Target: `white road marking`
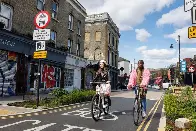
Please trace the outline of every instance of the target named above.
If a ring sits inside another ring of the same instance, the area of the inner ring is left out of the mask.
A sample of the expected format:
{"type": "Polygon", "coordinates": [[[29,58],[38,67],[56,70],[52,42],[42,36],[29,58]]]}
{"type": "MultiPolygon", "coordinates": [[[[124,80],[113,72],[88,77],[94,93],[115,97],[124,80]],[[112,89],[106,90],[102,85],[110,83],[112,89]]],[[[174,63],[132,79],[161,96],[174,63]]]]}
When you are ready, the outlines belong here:
{"type": "Polygon", "coordinates": [[[66,125],[63,126],[69,127],[61,131],[69,131],[73,129],[79,129],[83,131],[103,131],[101,130],[91,129],[84,127],[73,126],[71,125],[66,124],[66,125]]]}
{"type": "Polygon", "coordinates": [[[57,123],[52,123],[48,124],[40,126],[33,128],[25,130],[23,131],[40,131],[46,128],[56,124],[57,123]]]}
{"type": "Polygon", "coordinates": [[[22,121],[21,121],[10,124],[2,126],[0,126],[0,129],[5,128],[10,126],[17,125],[21,123],[28,122],[35,122],[31,124],[35,125],[41,123],[41,121],[39,120],[24,120],[22,121]]]}
{"type": "MultiPolygon", "coordinates": [[[[79,116],[83,118],[92,119],[92,117],[90,116],[86,116],[91,114],[91,110],[90,112],[89,108],[84,108],[82,109],[76,110],[69,112],[61,114],[64,115],[72,115],[79,116]]],[[[119,111],[114,111],[110,113],[109,114],[111,118],[108,118],[108,119],[103,116],[104,113],[102,113],[102,117],[101,115],[100,119],[105,120],[113,120],[114,121],[118,119],[118,117],[112,113],[117,112],[119,111]]]]}

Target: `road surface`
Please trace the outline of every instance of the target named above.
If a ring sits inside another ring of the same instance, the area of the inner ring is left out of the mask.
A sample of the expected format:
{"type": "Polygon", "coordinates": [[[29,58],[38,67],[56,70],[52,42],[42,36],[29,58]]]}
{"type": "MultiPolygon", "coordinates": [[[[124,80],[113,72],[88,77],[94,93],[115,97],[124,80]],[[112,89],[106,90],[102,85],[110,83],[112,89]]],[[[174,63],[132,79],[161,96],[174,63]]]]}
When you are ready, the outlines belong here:
{"type": "Polygon", "coordinates": [[[163,91],[151,90],[148,91],[147,98],[147,112],[151,114],[145,119],[143,121],[139,126],[135,126],[133,122],[132,111],[133,107],[134,95],[133,91],[125,91],[127,92],[117,94],[112,96],[112,106],[110,110],[110,115],[103,116],[101,121],[96,122],[91,118],[90,113],[90,104],[86,104],[82,106],[78,106],[73,108],[66,108],[62,110],[53,112],[47,112],[37,115],[31,116],[27,116],[20,118],[12,118],[4,120],[0,120],[0,130],[3,131],[140,131],[138,130],[145,131],[157,131],[159,124],[163,103],[162,101],[163,91]]]}

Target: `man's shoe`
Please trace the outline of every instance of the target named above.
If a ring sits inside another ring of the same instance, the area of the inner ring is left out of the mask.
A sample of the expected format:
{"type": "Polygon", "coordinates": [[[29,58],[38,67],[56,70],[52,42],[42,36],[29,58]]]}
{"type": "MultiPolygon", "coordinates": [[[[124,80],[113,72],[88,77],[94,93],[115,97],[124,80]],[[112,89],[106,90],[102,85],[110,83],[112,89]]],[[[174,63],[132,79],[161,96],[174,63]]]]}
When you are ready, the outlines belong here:
{"type": "Polygon", "coordinates": [[[145,118],[146,116],[146,112],[144,111],[142,111],[142,117],[145,118]]]}

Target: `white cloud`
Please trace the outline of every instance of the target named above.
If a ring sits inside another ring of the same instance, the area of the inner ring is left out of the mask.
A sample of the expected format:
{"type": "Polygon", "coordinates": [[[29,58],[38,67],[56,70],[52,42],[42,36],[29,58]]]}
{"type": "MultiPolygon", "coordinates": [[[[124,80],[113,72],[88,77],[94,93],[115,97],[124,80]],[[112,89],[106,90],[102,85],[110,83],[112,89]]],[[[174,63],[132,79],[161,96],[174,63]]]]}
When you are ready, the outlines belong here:
{"type": "Polygon", "coordinates": [[[167,38],[171,38],[175,40],[175,42],[178,38],[178,35],[180,35],[180,42],[184,44],[194,44],[195,43],[196,45],[196,39],[189,39],[188,36],[188,26],[184,27],[180,29],[177,29],[174,33],[165,35],[164,37],[167,38]]]}
{"type": "Polygon", "coordinates": [[[148,38],[152,36],[151,35],[149,32],[144,29],[135,29],[136,35],[136,39],[142,42],[148,41],[147,40],[148,38]]]}
{"type": "MultiPolygon", "coordinates": [[[[174,49],[148,49],[143,47],[145,46],[142,46],[136,49],[138,52],[140,49],[140,52],[145,62],[145,66],[148,68],[163,68],[172,64],[176,64],[178,61],[178,51],[174,49]]],[[[193,57],[196,53],[196,48],[181,48],[181,59],[188,58],[193,58],[193,57]]]]}
{"type": "Polygon", "coordinates": [[[87,9],[87,13],[90,14],[106,12],[108,12],[112,18],[115,23],[119,26],[120,30],[129,30],[133,28],[135,26],[141,23],[145,20],[145,16],[156,11],[159,11],[165,7],[169,7],[175,0],[119,0],[79,0],[80,3],[87,9]]]}
{"type": "Polygon", "coordinates": [[[183,27],[189,25],[191,22],[191,13],[189,12],[184,12],[184,6],[185,5],[181,6],[167,13],[162,15],[162,16],[156,23],[157,26],[160,26],[168,24],[174,25],[176,27],[183,27]]]}
{"type": "Polygon", "coordinates": [[[137,52],[141,52],[147,49],[147,46],[142,46],[136,49],[137,52]]]}

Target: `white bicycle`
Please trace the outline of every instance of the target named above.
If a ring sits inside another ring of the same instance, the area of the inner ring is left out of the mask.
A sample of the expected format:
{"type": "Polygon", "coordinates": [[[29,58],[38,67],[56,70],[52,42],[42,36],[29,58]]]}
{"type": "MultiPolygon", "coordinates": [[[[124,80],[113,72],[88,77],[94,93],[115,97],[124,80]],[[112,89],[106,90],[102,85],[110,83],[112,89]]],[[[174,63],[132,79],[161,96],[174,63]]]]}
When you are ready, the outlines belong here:
{"type": "Polygon", "coordinates": [[[102,112],[104,112],[105,115],[107,115],[109,111],[108,97],[106,97],[104,93],[105,93],[104,88],[103,90],[103,86],[106,86],[107,83],[105,82],[90,82],[90,84],[96,84],[99,86],[96,86],[96,94],[93,96],[91,106],[91,112],[92,118],[96,121],[98,121],[100,118],[102,112]]]}

